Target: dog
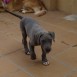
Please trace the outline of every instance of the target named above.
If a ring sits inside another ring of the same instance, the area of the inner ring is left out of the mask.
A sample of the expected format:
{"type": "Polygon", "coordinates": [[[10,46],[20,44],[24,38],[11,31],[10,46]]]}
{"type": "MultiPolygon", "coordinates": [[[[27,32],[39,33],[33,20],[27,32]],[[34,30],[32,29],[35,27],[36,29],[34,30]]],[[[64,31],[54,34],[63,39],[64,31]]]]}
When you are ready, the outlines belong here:
{"type": "Polygon", "coordinates": [[[46,15],[47,9],[44,4],[41,0],[2,0],[2,4],[4,8],[6,8],[10,11],[19,11],[23,13],[33,13],[37,16],[43,16],[45,13],[46,15]],[[21,10],[20,11],[20,9],[21,9],[21,10]]]}
{"type": "Polygon", "coordinates": [[[41,27],[40,27],[39,23],[35,20],[31,18],[27,17],[23,17],[17,14],[10,12],[6,10],[6,12],[7,12],[21,19],[20,26],[20,27],[22,34],[22,41],[25,51],[26,54],[31,56],[31,59],[34,60],[36,59],[36,55],[34,49],[34,47],[40,45],[42,50],[42,63],[45,65],[49,65],[49,61],[47,59],[46,54],[50,52],[51,50],[52,41],[55,41],[55,33],[53,32],[46,31],[46,30],[41,27]],[[27,36],[28,36],[30,40],[29,43],[29,47],[28,49],[27,40],[27,36]]]}
{"type": "Polygon", "coordinates": [[[40,16],[44,15],[47,11],[47,10],[45,6],[41,0],[24,0],[23,2],[23,6],[22,13],[34,12],[35,15],[40,16]]]}

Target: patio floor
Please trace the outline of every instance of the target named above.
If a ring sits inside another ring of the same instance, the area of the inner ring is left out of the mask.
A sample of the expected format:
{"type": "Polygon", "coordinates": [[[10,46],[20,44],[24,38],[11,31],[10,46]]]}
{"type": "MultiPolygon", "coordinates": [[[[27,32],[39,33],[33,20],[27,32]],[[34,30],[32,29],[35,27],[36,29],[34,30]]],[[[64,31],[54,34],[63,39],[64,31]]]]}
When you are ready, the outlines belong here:
{"type": "Polygon", "coordinates": [[[24,16],[29,16],[37,20],[41,25],[43,27],[47,30],[50,31],[54,31],[56,34],[55,44],[53,41],[52,49],[53,49],[47,56],[48,60],[50,61],[50,65],[48,66],[46,66],[42,65],[41,60],[41,50],[40,46],[37,46],[35,49],[37,55],[37,59],[34,61],[33,62],[30,58],[30,56],[25,55],[23,46],[22,45],[21,39],[22,39],[19,25],[20,21],[20,19],[16,18],[17,17],[11,15],[7,13],[0,13],[0,77],[77,77],[77,21],[68,21],[63,19],[64,16],[67,16],[64,13],[55,11],[57,12],[49,12],[45,15],[41,17],[37,17],[32,14],[24,14],[24,16]]]}

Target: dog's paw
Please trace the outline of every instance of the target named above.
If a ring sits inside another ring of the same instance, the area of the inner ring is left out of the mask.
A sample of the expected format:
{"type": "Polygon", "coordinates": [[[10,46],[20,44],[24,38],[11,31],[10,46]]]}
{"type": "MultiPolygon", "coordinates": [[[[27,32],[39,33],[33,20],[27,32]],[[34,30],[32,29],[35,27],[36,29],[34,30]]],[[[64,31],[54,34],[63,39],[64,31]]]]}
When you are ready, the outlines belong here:
{"type": "Polygon", "coordinates": [[[46,61],[42,61],[42,64],[46,66],[48,66],[50,64],[49,61],[45,62],[46,61]]]}
{"type": "Polygon", "coordinates": [[[26,55],[30,55],[30,52],[25,52],[26,55]]]}
{"type": "Polygon", "coordinates": [[[22,13],[25,14],[26,12],[26,10],[22,10],[22,13]]]}
{"type": "Polygon", "coordinates": [[[36,55],[31,55],[31,59],[34,60],[36,59],[36,55]]]}
{"type": "Polygon", "coordinates": [[[47,11],[45,10],[40,10],[42,11],[38,11],[34,13],[36,16],[44,16],[42,15],[46,14],[47,11]]]}

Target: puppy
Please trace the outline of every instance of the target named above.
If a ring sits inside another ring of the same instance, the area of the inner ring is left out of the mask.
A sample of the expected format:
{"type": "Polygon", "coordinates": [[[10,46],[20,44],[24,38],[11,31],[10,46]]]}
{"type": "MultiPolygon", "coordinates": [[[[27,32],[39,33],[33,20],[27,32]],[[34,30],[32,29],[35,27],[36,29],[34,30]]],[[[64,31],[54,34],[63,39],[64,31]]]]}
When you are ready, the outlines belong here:
{"type": "Polygon", "coordinates": [[[40,26],[38,22],[31,18],[27,17],[23,17],[14,13],[10,12],[6,10],[6,12],[10,13],[15,16],[21,19],[20,26],[20,27],[22,34],[22,41],[25,51],[25,52],[28,56],[30,54],[31,55],[31,59],[34,60],[36,59],[36,55],[34,49],[35,46],[40,45],[42,50],[42,63],[45,65],[49,65],[49,61],[47,59],[46,54],[50,52],[51,50],[52,41],[55,41],[55,33],[53,32],[49,32],[44,29],[41,27],[40,26]],[[30,40],[29,43],[29,47],[28,49],[27,40],[27,36],[28,36],[30,40]]]}

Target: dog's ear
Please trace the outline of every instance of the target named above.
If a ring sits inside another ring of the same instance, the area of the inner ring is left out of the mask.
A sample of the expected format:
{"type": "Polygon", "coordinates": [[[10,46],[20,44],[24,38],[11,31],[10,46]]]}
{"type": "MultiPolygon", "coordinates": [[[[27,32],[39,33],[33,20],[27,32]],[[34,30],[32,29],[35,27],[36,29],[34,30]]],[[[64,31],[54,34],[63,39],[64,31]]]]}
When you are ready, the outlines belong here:
{"type": "Polygon", "coordinates": [[[52,38],[55,43],[55,33],[53,32],[48,32],[49,34],[52,38]]]}

